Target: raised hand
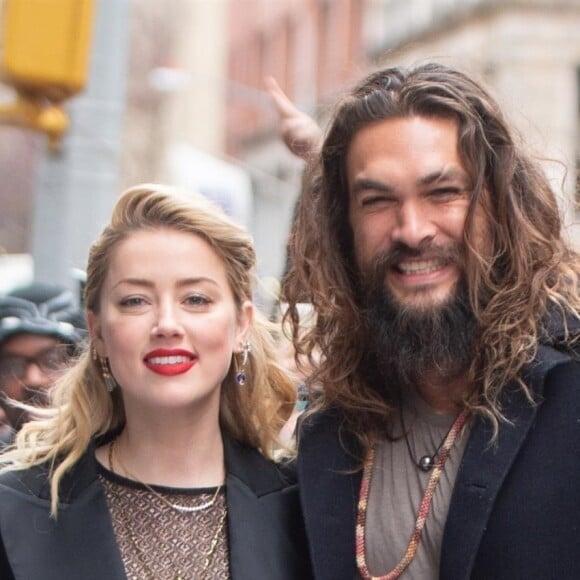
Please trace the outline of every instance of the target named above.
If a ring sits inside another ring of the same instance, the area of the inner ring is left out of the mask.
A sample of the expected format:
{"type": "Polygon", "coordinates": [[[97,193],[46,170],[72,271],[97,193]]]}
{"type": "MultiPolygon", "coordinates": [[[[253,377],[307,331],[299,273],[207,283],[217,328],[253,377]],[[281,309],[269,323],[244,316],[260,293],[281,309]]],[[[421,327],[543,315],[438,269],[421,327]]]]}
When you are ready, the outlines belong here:
{"type": "Polygon", "coordinates": [[[295,155],[306,160],[318,153],[323,139],[322,131],[315,120],[307,114],[299,110],[283,91],[275,79],[270,76],[265,79],[267,91],[271,97],[279,116],[279,133],[287,148],[295,155]]]}

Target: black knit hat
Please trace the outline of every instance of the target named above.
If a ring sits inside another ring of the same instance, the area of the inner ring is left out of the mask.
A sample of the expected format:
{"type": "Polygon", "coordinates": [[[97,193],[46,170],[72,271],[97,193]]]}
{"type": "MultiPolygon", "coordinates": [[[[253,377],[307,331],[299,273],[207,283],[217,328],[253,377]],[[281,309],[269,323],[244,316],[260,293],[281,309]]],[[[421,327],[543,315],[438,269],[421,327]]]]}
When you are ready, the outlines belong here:
{"type": "Polygon", "coordinates": [[[36,282],[14,290],[5,295],[0,297],[0,344],[16,334],[26,333],[47,336],[52,336],[63,342],[75,345],[81,342],[85,335],[86,327],[82,311],[74,305],[73,293],[66,287],[44,284],[36,282]]]}

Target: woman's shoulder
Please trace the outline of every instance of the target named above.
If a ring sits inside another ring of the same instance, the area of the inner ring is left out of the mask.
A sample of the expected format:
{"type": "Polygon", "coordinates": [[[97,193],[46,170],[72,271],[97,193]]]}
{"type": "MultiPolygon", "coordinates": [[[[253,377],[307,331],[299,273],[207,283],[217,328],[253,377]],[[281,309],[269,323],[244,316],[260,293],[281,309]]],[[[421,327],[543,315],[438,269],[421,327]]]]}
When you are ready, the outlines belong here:
{"type": "Polygon", "coordinates": [[[37,465],[23,469],[3,471],[0,475],[0,488],[23,493],[40,498],[48,497],[49,487],[49,476],[48,467],[44,465],[37,465]]]}
{"type": "MultiPolygon", "coordinates": [[[[50,499],[50,485],[51,473],[55,466],[51,461],[21,469],[10,469],[0,473],[0,488],[28,494],[40,499],[50,499]]],[[[94,454],[87,450],[70,468],[64,475],[61,481],[59,495],[65,502],[72,501],[76,495],[80,494],[97,476],[94,454]]]]}
{"type": "Polygon", "coordinates": [[[226,467],[229,476],[233,476],[245,483],[258,495],[264,495],[271,492],[283,490],[296,484],[296,480],[292,464],[287,461],[274,461],[265,457],[259,450],[224,435],[224,444],[226,467]]]}

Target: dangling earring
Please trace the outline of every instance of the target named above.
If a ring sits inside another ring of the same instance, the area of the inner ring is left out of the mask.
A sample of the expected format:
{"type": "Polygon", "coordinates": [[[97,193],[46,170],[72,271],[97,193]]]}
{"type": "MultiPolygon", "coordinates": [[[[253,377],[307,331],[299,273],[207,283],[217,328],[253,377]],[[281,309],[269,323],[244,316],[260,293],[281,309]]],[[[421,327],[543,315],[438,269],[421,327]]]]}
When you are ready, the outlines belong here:
{"type": "Polygon", "coordinates": [[[251,350],[251,345],[250,341],[246,341],[243,348],[241,368],[238,368],[237,359],[234,357],[236,368],[236,381],[239,386],[245,386],[247,378],[245,370],[249,357],[251,350]]]}
{"type": "Polygon", "coordinates": [[[107,357],[98,356],[101,368],[102,376],[106,386],[106,388],[109,393],[113,392],[117,385],[115,380],[111,373],[107,357]]]}

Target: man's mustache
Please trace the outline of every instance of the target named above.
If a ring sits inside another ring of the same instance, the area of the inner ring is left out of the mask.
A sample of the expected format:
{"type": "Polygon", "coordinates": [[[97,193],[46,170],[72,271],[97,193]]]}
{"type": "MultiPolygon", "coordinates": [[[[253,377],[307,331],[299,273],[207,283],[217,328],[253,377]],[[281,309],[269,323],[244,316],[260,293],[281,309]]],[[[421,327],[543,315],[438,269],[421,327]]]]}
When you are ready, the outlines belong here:
{"type": "Polygon", "coordinates": [[[433,242],[432,240],[426,239],[421,242],[418,246],[414,247],[409,246],[401,242],[395,242],[391,248],[387,251],[379,252],[375,257],[373,261],[373,271],[385,273],[387,269],[394,267],[406,259],[436,259],[457,264],[462,267],[465,263],[465,258],[464,253],[460,245],[455,243],[453,244],[441,245],[433,242]]]}

